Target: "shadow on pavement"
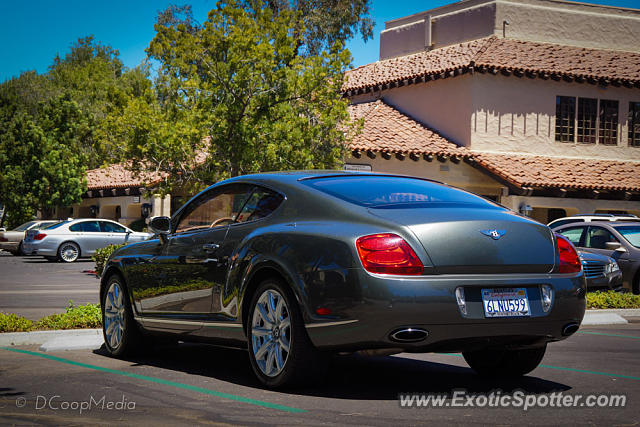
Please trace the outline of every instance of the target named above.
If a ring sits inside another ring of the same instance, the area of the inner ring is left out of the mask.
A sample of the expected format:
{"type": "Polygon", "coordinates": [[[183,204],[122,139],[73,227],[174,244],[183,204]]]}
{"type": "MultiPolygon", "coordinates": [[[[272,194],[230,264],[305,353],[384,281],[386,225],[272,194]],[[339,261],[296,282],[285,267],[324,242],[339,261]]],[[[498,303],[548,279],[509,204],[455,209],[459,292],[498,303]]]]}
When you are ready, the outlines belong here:
{"type": "MultiPolygon", "coordinates": [[[[324,383],[286,391],[290,394],[347,399],[384,400],[397,400],[398,394],[407,392],[426,393],[436,392],[452,394],[454,390],[463,389],[472,393],[489,392],[496,389],[505,392],[521,390],[527,393],[547,393],[572,389],[567,385],[537,378],[535,374],[515,379],[489,379],[478,376],[470,368],[394,356],[382,357],[338,356],[332,358],[328,375],[324,383]]],[[[145,355],[125,359],[137,366],[149,366],[209,377],[247,387],[263,388],[252,372],[246,350],[239,350],[199,344],[189,344],[183,343],[177,346],[156,347],[153,356],[145,355]]],[[[107,355],[104,349],[94,351],[98,354],[107,355]]]]}

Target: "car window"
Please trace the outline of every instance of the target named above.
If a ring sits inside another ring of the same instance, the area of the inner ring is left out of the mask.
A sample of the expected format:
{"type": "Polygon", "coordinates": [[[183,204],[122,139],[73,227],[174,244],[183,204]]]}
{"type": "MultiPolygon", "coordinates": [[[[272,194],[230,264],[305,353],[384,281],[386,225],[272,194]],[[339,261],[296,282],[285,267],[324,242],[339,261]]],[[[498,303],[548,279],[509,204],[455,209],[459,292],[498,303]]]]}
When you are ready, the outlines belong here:
{"type": "Polygon", "coordinates": [[[430,181],[415,178],[388,176],[355,175],[349,176],[321,177],[301,181],[307,185],[328,194],[354,204],[371,208],[381,208],[388,209],[423,208],[467,205],[475,207],[504,209],[491,201],[463,190],[457,189],[430,181]]]}
{"type": "Polygon", "coordinates": [[[252,186],[243,184],[233,184],[220,188],[216,188],[198,198],[190,203],[186,208],[180,219],[175,232],[178,233],[188,231],[224,226],[234,222],[238,214],[241,210],[250,193],[252,186]]]}
{"type": "Polygon", "coordinates": [[[279,194],[265,188],[257,187],[253,192],[245,204],[242,210],[236,217],[236,222],[247,222],[257,220],[265,217],[269,215],[280,205],[284,198],[279,194]]]}
{"type": "Polygon", "coordinates": [[[35,221],[31,221],[26,223],[25,223],[15,228],[13,231],[24,231],[28,229],[37,222],[35,221]]]}
{"type": "Polygon", "coordinates": [[[559,231],[559,233],[568,239],[576,246],[581,246],[582,237],[585,227],[574,227],[559,231]]]}
{"type": "Polygon", "coordinates": [[[560,220],[552,222],[549,226],[553,228],[555,228],[568,224],[576,222],[584,222],[584,220],[582,219],[563,219],[565,220],[560,220]]]}
{"type": "Polygon", "coordinates": [[[103,232],[121,233],[125,233],[126,229],[122,226],[121,225],[110,222],[104,221],[99,221],[101,230],[103,232]]]}
{"type": "Polygon", "coordinates": [[[63,221],[50,225],[44,228],[49,230],[58,228],[65,224],[66,224],[71,221],[63,221]]]}
{"type": "Polygon", "coordinates": [[[74,224],[69,227],[69,230],[73,232],[100,232],[100,228],[98,224],[98,221],[84,221],[86,222],[81,222],[74,224]]]}
{"type": "Polygon", "coordinates": [[[60,221],[45,221],[47,222],[42,222],[34,228],[41,229],[47,228],[58,223],[60,221]]]}
{"type": "Polygon", "coordinates": [[[606,242],[620,242],[612,234],[612,233],[605,229],[600,227],[589,227],[587,234],[585,243],[585,247],[589,248],[598,249],[606,249],[606,242]]]}
{"type": "Polygon", "coordinates": [[[635,247],[640,248],[640,226],[623,226],[621,227],[616,227],[616,229],[629,243],[635,247]]]}

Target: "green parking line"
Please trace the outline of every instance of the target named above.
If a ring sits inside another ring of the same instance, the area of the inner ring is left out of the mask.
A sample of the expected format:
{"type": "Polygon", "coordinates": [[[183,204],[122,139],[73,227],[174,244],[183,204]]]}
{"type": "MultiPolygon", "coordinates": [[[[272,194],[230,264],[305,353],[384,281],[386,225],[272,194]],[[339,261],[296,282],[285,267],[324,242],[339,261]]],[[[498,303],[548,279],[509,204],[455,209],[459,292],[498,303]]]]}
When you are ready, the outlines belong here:
{"type": "MultiPolygon", "coordinates": [[[[537,367],[559,370],[597,375],[619,378],[629,379],[636,380],[640,380],[640,377],[631,376],[619,374],[615,374],[596,371],[584,370],[572,368],[561,367],[549,365],[542,365],[542,364],[537,367]]],[[[439,354],[457,357],[464,357],[460,354],[454,353],[436,353],[439,354]]]]}
{"type": "Polygon", "coordinates": [[[636,380],[640,380],[640,377],[629,376],[620,374],[616,374],[594,371],[584,370],[571,368],[561,367],[546,365],[539,365],[539,367],[558,370],[582,373],[612,377],[618,378],[622,378],[636,380]]]}
{"type": "Polygon", "coordinates": [[[583,334],[595,335],[604,336],[616,337],[625,338],[636,339],[640,339],[640,337],[636,336],[623,335],[617,334],[601,333],[597,332],[579,331],[576,333],[583,334]]]}
{"type": "Polygon", "coordinates": [[[253,399],[190,385],[132,373],[74,361],[42,353],[7,347],[0,347],[2,349],[13,352],[35,356],[71,365],[132,378],[179,388],[226,399],[291,413],[301,413],[308,412],[305,410],[281,405],[253,399]]]}

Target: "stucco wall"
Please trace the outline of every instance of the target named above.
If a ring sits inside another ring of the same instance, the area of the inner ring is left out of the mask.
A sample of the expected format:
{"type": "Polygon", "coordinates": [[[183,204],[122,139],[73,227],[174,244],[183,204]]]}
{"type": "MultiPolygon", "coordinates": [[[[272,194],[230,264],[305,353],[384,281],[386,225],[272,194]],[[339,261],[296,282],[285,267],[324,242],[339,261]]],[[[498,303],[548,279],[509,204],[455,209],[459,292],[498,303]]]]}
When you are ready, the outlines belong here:
{"type": "MultiPolygon", "coordinates": [[[[640,160],[640,147],[628,147],[627,133],[628,129],[628,109],[630,101],[640,102],[640,89],[631,89],[611,86],[603,87],[588,84],[570,83],[559,81],[511,77],[475,73],[472,82],[471,148],[475,150],[503,152],[515,152],[555,156],[586,157],[621,160],[626,159],[640,160]],[[612,146],[555,142],[555,119],[556,99],[557,95],[619,100],[618,146],[612,146]]],[[[464,120],[459,117],[459,125],[464,127],[464,120]]]]}
{"type": "Polygon", "coordinates": [[[444,136],[460,145],[467,145],[470,140],[471,131],[472,85],[472,75],[463,75],[457,77],[420,84],[407,86],[383,92],[383,99],[401,112],[437,131],[444,136]]]}
{"type": "Polygon", "coordinates": [[[428,48],[425,42],[426,26],[431,16],[431,48],[438,48],[492,35],[527,40],[587,47],[640,52],[640,11],[636,10],[550,0],[486,0],[472,0],[455,3],[406,17],[387,22],[385,30],[381,32],[380,58],[385,59],[422,51],[428,48]],[[508,21],[509,25],[504,26],[503,21],[508,21]]]}

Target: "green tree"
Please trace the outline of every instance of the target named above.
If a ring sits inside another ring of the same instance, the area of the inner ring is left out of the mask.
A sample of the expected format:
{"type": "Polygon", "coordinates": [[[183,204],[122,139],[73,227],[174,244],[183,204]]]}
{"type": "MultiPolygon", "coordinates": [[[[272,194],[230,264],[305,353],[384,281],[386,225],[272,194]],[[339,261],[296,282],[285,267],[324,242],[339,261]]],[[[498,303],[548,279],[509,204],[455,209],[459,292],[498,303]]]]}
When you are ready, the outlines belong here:
{"type": "Polygon", "coordinates": [[[304,26],[300,14],[287,9],[275,14],[270,7],[256,7],[254,11],[248,11],[238,2],[218,3],[202,26],[172,21],[156,24],[157,34],[148,48],[148,56],[159,61],[161,65],[156,83],[157,101],[130,100],[123,118],[111,120],[113,134],[119,136],[128,135],[125,156],[133,160],[132,167],[140,171],[164,172],[181,183],[191,181],[204,183],[251,172],[288,169],[331,168],[341,165],[344,156],[345,124],[348,119],[347,101],[340,96],[344,70],[350,61],[350,53],[338,42],[316,55],[297,55],[297,49],[304,37],[296,29],[304,26]],[[202,161],[195,161],[199,154],[202,161]]]}
{"type": "Polygon", "coordinates": [[[8,122],[6,131],[0,141],[0,192],[8,217],[10,227],[30,219],[39,210],[47,217],[56,206],[68,206],[81,200],[81,195],[87,189],[84,176],[86,159],[77,149],[77,136],[82,133],[81,128],[87,126],[87,122],[77,105],[68,96],[52,99],[43,108],[43,118],[40,124],[36,123],[30,115],[20,111],[8,122]]]}

